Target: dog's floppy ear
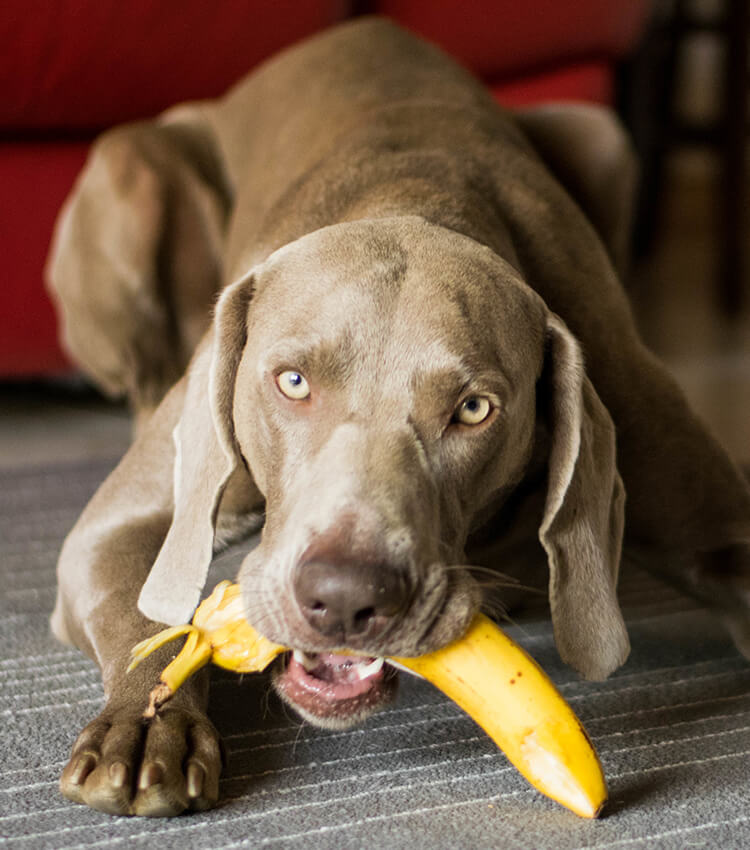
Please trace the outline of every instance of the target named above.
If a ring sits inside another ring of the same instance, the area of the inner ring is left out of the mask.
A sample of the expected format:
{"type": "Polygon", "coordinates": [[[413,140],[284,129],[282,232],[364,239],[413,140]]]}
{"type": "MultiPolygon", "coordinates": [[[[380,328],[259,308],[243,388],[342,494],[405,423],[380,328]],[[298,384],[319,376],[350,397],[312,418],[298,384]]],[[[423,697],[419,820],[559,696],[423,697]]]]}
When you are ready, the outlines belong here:
{"type": "Polygon", "coordinates": [[[217,512],[223,491],[240,458],[235,439],[232,413],[236,375],[246,340],[246,318],[253,287],[253,277],[251,273],[226,289],[218,301],[211,337],[195,357],[189,372],[182,414],[173,434],[175,445],[174,490],[174,511],[171,525],[162,547],[140,594],[138,605],[141,612],[152,620],[173,625],[184,623],[190,619],[199,601],[212,556],[217,512]]]}
{"type": "Polygon", "coordinates": [[[551,314],[548,319],[548,375],[550,394],[547,413],[551,432],[547,496],[539,537],[547,554],[550,571],[549,593],[555,641],[562,659],[588,679],[602,679],[624,662],[629,652],[629,641],[617,600],[616,593],[624,520],[624,489],[616,467],[614,426],[610,417],[584,372],[582,355],[577,342],[560,319],[551,314]]]}

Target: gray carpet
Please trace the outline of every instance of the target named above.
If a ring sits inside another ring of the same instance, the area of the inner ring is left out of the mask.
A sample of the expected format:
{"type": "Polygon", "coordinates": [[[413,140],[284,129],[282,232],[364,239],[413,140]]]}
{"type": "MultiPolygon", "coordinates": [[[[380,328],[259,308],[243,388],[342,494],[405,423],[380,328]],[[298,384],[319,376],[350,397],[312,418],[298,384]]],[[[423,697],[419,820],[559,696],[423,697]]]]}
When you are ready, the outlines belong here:
{"type": "MultiPolygon", "coordinates": [[[[0,843],[13,848],[193,848],[277,847],[354,848],[636,848],[748,848],[750,839],[750,668],[708,615],[687,600],[638,573],[623,577],[622,598],[634,648],[628,664],[605,683],[582,683],[556,658],[547,621],[537,617],[508,629],[551,674],[586,725],[598,749],[609,781],[611,800],[605,817],[596,822],[583,821],[532,790],[469,718],[427,684],[404,676],[398,701],[361,728],[346,732],[317,731],[288,715],[271,694],[263,676],[239,678],[219,672],[213,680],[213,718],[225,736],[229,757],[220,806],[212,812],[160,821],[109,817],[65,801],[58,793],[57,780],[75,734],[102,705],[96,668],[79,654],[54,642],[46,624],[54,600],[54,564],[60,543],[93,489],[106,474],[107,464],[88,464],[0,474],[0,548],[2,655],[0,666],[2,720],[0,802],[0,843]]],[[[236,551],[221,557],[220,569],[230,573],[242,556],[236,551]]]]}

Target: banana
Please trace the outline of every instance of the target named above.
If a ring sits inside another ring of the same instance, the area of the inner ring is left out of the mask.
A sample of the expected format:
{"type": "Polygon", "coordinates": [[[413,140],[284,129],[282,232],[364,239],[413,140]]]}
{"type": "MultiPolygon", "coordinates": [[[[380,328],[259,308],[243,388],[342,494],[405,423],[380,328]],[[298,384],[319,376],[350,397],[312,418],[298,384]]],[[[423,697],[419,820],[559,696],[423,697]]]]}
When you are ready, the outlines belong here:
{"type": "Polygon", "coordinates": [[[441,690],[483,728],[523,776],[540,791],[582,817],[597,818],[607,799],[607,789],[601,765],[595,750],[578,718],[541,668],[529,655],[486,616],[478,614],[462,638],[434,652],[415,658],[396,657],[390,660],[419,674],[441,690]]]}
{"type": "Polygon", "coordinates": [[[287,648],[270,641],[258,633],[244,618],[240,586],[224,580],[216,586],[209,597],[199,605],[191,623],[166,629],[133,647],[128,673],[158,648],[182,636],[188,636],[180,652],[162,672],[159,684],[151,691],[149,705],[144,714],[145,719],[153,717],[187,679],[210,661],[219,666],[237,673],[260,672],[287,648]]]}
{"type": "MultiPolygon", "coordinates": [[[[493,622],[479,613],[463,637],[432,653],[418,657],[393,657],[388,660],[427,679],[470,715],[484,729],[532,786],[582,817],[597,818],[607,799],[606,783],[598,756],[578,718],[537,663],[493,622]]],[[[260,671],[287,648],[261,637],[244,618],[239,585],[222,581],[196,611],[192,623],[167,629],[133,648],[130,670],[159,647],[182,636],[188,637],[178,656],[162,671],[160,683],[153,689],[144,717],[153,717],[186,679],[210,661],[229,670],[242,673],[260,671]]]]}

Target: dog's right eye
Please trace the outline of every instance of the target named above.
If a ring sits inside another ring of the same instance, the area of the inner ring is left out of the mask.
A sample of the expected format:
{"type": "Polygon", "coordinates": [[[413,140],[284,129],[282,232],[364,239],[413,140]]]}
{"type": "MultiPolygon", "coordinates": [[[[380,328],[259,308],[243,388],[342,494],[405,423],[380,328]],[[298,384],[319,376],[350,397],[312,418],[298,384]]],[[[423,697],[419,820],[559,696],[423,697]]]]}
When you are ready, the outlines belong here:
{"type": "Polygon", "coordinates": [[[473,426],[478,425],[485,421],[491,413],[493,408],[489,399],[484,396],[471,396],[462,402],[454,412],[453,421],[464,425],[473,426]]]}
{"type": "Polygon", "coordinates": [[[288,398],[297,401],[304,400],[310,396],[310,388],[308,383],[304,376],[297,372],[292,370],[288,370],[282,372],[276,376],[276,383],[280,391],[288,398]]]}

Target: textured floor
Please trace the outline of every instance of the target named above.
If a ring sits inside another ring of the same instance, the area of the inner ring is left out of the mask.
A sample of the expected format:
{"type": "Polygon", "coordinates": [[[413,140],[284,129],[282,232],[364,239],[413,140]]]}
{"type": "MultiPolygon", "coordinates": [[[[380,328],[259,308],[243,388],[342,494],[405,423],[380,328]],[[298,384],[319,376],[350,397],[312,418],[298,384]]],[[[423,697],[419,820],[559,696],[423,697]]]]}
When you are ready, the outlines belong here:
{"type": "MultiPolygon", "coordinates": [[[[93,847],[168,848],[301,847],[312,842],[316,848],[550,848],[641,847],[652,848],[719,847],[738,850],[750,845],[750,669],[714,622],[690,602],[639,574],[624,575],[622,597],[633,644],[632,658],[605,683],[582,683],[556,659],[547,619],[534,620],[509,628],[551,674],[586,725],[598,749],[610,784],[611,805],[599,822],[582,821],[532,790],[471,720],[427,684],[404,676],[398,702],[360,728],[345,732],[317,731],[288,715],[270,693],[264,676],[237,677],[218,673],[212,689],[213,718],[224,735],[229,754],[220,807],[209,813],[162,821],[110,817],[67,802],[58,793],[57,780],[75,734],[102,706],[99,676],[90,661],[51,640],[46,623],[54,599],[54,565],[60,542],[110,465],[100,461],[0,472],[0,640],[5,652],[0,664],[0,710],[2,714],[0,786],[0,833],[9,848],[71,850],[93,847]]],[[[237,550],[221,557],[217,571],[231,573],[243,552],[237,550]]]]}

